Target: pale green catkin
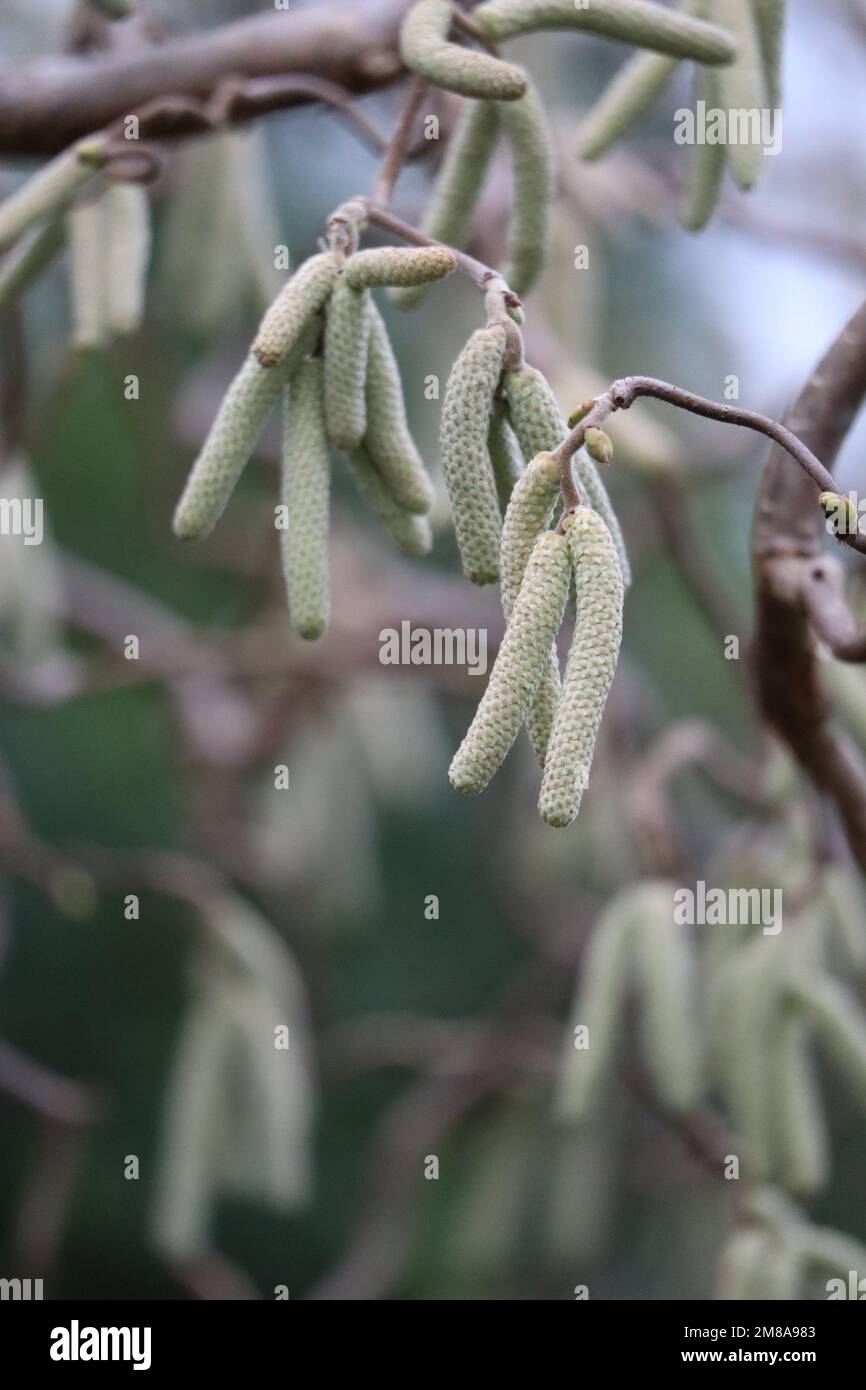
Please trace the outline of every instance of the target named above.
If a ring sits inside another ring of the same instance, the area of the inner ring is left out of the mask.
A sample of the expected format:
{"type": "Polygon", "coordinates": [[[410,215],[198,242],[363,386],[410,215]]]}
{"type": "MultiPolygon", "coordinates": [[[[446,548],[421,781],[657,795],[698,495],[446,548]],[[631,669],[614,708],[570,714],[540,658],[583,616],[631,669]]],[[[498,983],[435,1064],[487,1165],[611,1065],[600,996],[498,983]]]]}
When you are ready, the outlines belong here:
{"type": "Polygon", "coordinates": [[[669,1110],[682,1114],[694,1108],[700,1097],[700,1077],[698,1065],[699,1042],[694,1011],[694,962],[689,929],[674,920],[675,887],[672,883],[658,882],[646,885],[635,933],[641,1000],[640,1024],[643,1056],[657,1096],[669,1110]]]}
{"type": "Polygon", "coordinates": [[[763,58],[769,102],[774,107],[778,107],[781,100],[781,85],[783,52],[786,17],[786,0],[752,0],[763,58]]]}
{"type": "Polygon", "coordinates": [[[450,766],[449,778],[455,789],[467,795],[482,792],[503,762],[514,741],[536,693],[554,639],[562,622],[570,576],[569,547],[565,536],[549,530],[537,538],[486,688],[468,731],[450,766]]]}
{"type": "Polygon", "coordinates": [[[489,428],[495,393],[500,379],[507,340],[505,328],[496,325],[475,331],[455,362],[448,380],[441,416],[441,452],[444,471],[464,573],[474,584],[495,583],[499,576],[499,552],[502,524],[494,475],[488,447],[489,428]]]}
{"type": "Polygon", "coordinates": [[[790,997],[814,1022],[815,1032],[827,1055],[849,1083],[853,1095],[862,1102],[866,1096],[866,1023],[855,995],[848,989],[830,977],[817,975],[790,984],[790,997]]]}
{"type": "Polygon", "coordinates": [[[734,1232],[724,1249],[720,1265],[719,1282],[719,1298],[728,1301],[740,1301],[796,1299],[799,1283],[800,1261],[796,1252],[777,1236],[763,1228],[750,1226],[734,1232]]]}
{"type": "Polygon", "coordinates": [[[431,510],[434,499],[433,485],[409,431],[399,368],[390,343],[387,329],[375,304],[371,302],[371,311],[366,384],[367,428],[364,441],[367,451],[398,506],[409,512],[424,515],[431,510]]]}
{"type": "Polygon", "coordinates": [[[772,1139],[779,1172],[786,1190],[797,1196],[808,1196],[825,1184],[829,1170],[829,1145],[819,1085],[809,1046],[809,1032],[804,1020],[794,1010],[783,1013],[771,1038],[768,1065],[772,1139]]]}
{"type": "Polygon", "coordinates": [[[764,1181],[770,1176],[773,1166],[769,1061],[770,1041],[778,1019],[778,998],[772,974],[777,958],[769,954],[768,937],[749,942],[724,968],[724,979],[720,981],[717,1023],[714,1042],[714,1067],[734,1129],[743,1144],[744,1175],[752,1181],[764,1181]]]}
{"type": "Polygon", "coordinates": [[[406,66],[440,87],[466,96],[506,101],[519,99],[526,89],[526,77],[522,70],[485,53],[450,42],[447,37],[454,17],[454,7],[450,0],[420,0],[409,12],[403,24],[400,37],[401,53],[406,66]]]}
{"type": "MultiPolygon", "coordinates": [[[[688,170],[680,206],[680,222],[687,231],[700,231],[707,225],[716,209],[721,192],[726,162],[726,148],[724,144],[703,143],[694,145],[689,153],[688,170]]],[[[694,88],[695,110],[699,101],[704,101],[707,110],[720,109],[721,95],[717,71],[701,66],[696,73],[694,88]]]]}
{"type": "Polygon", "coordinates": [[[344,272],[346,283],[357,289],[384,287],[410,287],[425,286],[450,274],[456,267],[457,261],[453,252],[447,247],[432,246],[416,248],[390,247],[359,251],[347,260],[344,272]]]}
{"type": "Polygon", "coordinates": [[[707,63],[726,64],[734,59],[737,50],[729,34],[714,24],[708,24],[644,0],[597,0],[585,8],[576,6],[573,0],[489,0],[472,13],[473,22],[493,41],[497,42],[540,29],[555,28],[575,28],[637,46],[707,63]]]}
{"type": "MultiPolygon", "coordinates": [[[[537,369],[524,365],[520,370],[506,374],[504,385],[514,429],[527,461],[539,453],[555,450],[565,437],[567,430],[555,398],[545,377],[537,369]]],[[[580,449],[575,460],[577,479],[590,505],[602,517],[613,539],[620,565],[624,587],[628,589],[631,582],[631,571],[622,531],[606,489],[592,460],[580,449]]]]}
{"type": "Polygon", "coordinates": [[[496,398],[490,420],[488,444],[500,508],[504,516],[514,488],[524,472],[524,460],[516,437],[511,427],[507,405],[503,398],[496,398]]]}
{"type": "Polygon", "coordinates": [[[106,233],[105,262],[108,326],[112,333],[123,335],[133,333],[139,328],[144,316],[147,276],[151,245],[151,223],[149,197],[145,188],[134,183],[111,183],[106,192],[106,233]]]}
{"type": "Polygon", "coordinates": [[[631,57],[604,90],[601,96],[584,116],[577,133],[577,151],[579,158],[588,161],[598,159],[652,106],[674,74],[680,60],[663,54],[640,52],[631,57]]]}
{"type": "MultiPolygon", "coordinates": [[[[421,221],[421,229],[428,237],[461,248],[468,238],[472,216],[480,195],[489,163],[499,134],[499,107],[497,102],[465,102],[435,182],[429,205],[421,221]]],[[[404,310],[415,307],[426,294],[426,286],[394,290],[391,295],[393,302],[404,310]]]]}
{"type": "Polygon", "coordinates": [[[513,210],[508,229],[507,262],[501,274],[517,295],[526,295],[542,271],[547,255],[552,205],[555,188],[555,175],[552,143],[543,106],[534,84],[530,84],[521,100],[502,105],[500,115],[503,133],[510,149],[514,183],[513,210]]]}
{"type": "Polygon", "coordinates": [[[262,367],[271,369],[284,359],[293,349],[300,337],[306,324],[324,307],[335,285],[337,274],[335,259],[329,251],[311,257],[302,264],[265,313],[252,346],[252,352],[262,367]]]}
{"type": "Polygon", "coordinates": [[[78,191],[91,179],[102,162],[104,141],[102,137],[91,137],[70,148],[39,170],[35,175],[0,204],[0,251],[6,250],[33,225],[64,210],[78,191]]]}
{"type": "Polygon", "coordinates": [[[420,557],[429,553],[432,547],[432,531],[427,517],[406,511],[396,501],[370,456],[365,446],[361,445],[348,455],[353,474],[361,492],[402,551],[411,557],[420,557]]]}
{"type": "Polygon", "coordinates": [[[600,722],[617,663],[622,630],[623,583],[619,563],[609,531],[600,516],[589,507],[581,507],[566,521],[569,550],[575,573],[577,618],[545,761],[539,804],[540,816],[550,826],[565,827],[576,818],[588,778],[600,722]]]}
{"type": "MultiPolygon", "coordinates": [[[[556,500],[559,495],[559,468],[551,453],[541,453],[532,460],[515,486],[504,518],[500,554],[500,573],[502,605],[506,618],[510,617],[536,538],[550,525],[556,500]]],[[[543,766],[561,686],[557,651],[554,643],[526,721],[531,742],[539,761],[543,766]]]]}
{"type": "Polygon", "coordinates": [[[73,346],[80,351],[92,351],[103,347],[107,339],[105,255],[106,206],[103,197],[78,202],[68,213],[66,230],[69,249],[69,283],[73,346]]]}
{"type": "Polygon", "coordinates": [[[621,891],[611,902],[592,930],[581,961],[579,983],[570,1016],[556,1088],[555,1109],[559,1120],[578,1124],[587,1117],[612,1071],[625,1013],[626,998],[631,981],[634,931],[641,908],[643,884],[621,891]],[[577,1028],[587,1030],[578,1039],[584,1046],[575,1046],[577,1028]]]}
{"type": "Polygon", "coordinates": [[[328,436],[335,446],[347,451],[358,446],[367,428],[366,385],[371,313],[371,300],[368,290],[354,288],[341,276],[327,305],[324,341],[324,379],[325,405],[328,436]]]}
{"type": "Polygon", "coordinates": [[[282,502],[287,511],[288,525],[280,534],[283,569],[291,623],[294,631],[302,638],[314,640],[322,636],[327,628],[330,612],[328,557],[330,468],[324,404],[324,368],[320,358],[308,358],[300,365],[286,393],[282,471],[282,502]]]}
{"type": "MultiPolygon", "coordinates": [[[[736,111],[755,113],[758,121],[768,102],[763,54],[754,10],[750,0],[714,0],[713,16],[735,36],[738,51],[736,61],[718,73],[720,107],[727,112],[736,111]]],[[[762,172],[764,161],[763,147],[758,139],[741,143],[728,143],[726,147],[728,164],[737,183],[744,190],[752,189],[762,172]]]]}
{"type": "Polygon", "coordinates": [[[15,303],[19,298],[53,261],[65,243],[66,230],[63,218],[56,217],[37,228],[20,241],[4,259],[0,272],[0,309],[4,309],[15,303]]]}

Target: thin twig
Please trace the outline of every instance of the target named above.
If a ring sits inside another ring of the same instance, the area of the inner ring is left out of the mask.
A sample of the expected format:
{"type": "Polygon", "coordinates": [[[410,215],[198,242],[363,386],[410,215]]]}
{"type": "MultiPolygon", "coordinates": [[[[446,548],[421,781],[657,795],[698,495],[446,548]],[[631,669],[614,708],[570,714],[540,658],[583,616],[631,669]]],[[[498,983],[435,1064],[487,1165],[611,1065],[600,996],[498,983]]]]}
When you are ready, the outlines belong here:
{"type": "Polygon", "coordinates": [[[402,110],[374,185],[371,202],[386,208],[391,200],[397,181],[410,153],[414,126],[424,100],[429,90],[429,84],[421,77],[415,76],[410,82],[402,110]]]}

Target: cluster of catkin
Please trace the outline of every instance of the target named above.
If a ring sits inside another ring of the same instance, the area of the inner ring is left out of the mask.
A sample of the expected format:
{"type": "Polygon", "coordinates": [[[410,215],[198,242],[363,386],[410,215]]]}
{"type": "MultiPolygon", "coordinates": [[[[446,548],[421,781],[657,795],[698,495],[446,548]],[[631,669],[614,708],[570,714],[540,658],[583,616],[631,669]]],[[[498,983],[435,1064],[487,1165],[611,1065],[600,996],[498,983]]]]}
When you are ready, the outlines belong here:
{"type": "MultiPolygon", "coordinates": [[[[616,666],[621,636],[624,585],[629,582],[628,564],[620,528],[592,458],[583,450],[574,471],[587,502],[553,523],[561,488],[560,465],[553,453],[567,431],[545,377],[531,366],[509,364],[512,327],[494,322],[473,335],[458,358],[449,379],[442,411],[441,455],[464,572],[477,585],[499,581],[507,626],[484,696],[450,768],[451,785],[467,795],[482,792],[501,765],[524,722],[543,770],[539,810],[546,823],[562,828],[575,820],[587,782],[600,721],[616,666]],[[575,599],[575,628],[565,672],[561,678],[555,642],[573,584],[575,599]]],[[[606,456],[606,437],[596,431],[599,456],[606,456]]]]}
{"type": "MultiPolygon", "coordinates": [[[[466,244],[473,214],[488,167],[500,138],[505,139],[511,158],[514,188],[504,277],[517,294],[526,294],[543,268],[555,179],[553,154],[542,103],[526,71],[492,54],[452,40],[456,7],[448,0],[419,0],[405,19],[400,40],[405,64],[441,88],[473,99],[463,112],[445,158],[421,228],[432,238],[459,247],[466,244]]],[[[549,28],[577,29],[615,39],[650,51],[635,58],[641,84],[644,70],[670,72],[683,57],[708,65],[730,64],[737,50],[729,33],[706,21],[695,2],[687,13],[677,14],[645,0],[597,0],[583,8],[568,0],[490,0],[471,12],[471,27],[477,37],[492,46],[512,37],[549,28]]],[[[395,299],[404,308],[414,307],[424,290],[399,291],[395,299]]],[[[613,122],[613,114],[604,117],[606,130],[613,122]]],[[[742,72],[744,64],[735,64],[732,71],[742,72]]],[[[610,130],[608,144],[618,132],[610,130]]]]}
{"type": "MultiPolygon", "coordinates": [[[[694,78],[694,102],[704,102],[706,112],[761,113],[779,108],[781,95],[781,70],[786,0],[683,0],[683,16],[715,21],[731,34],[737,56],[721,60],[701,59],[694,78]]],[[[583,121],[578,140],[579,155],[588,160],[599,158],[647,111],[670,80],[680,59],[670,54],[643,53],[628,61],[583,121]]],[[[692,151],[680,208],[682,224],[691,231],[706,226],[717,206],[726,166],[741,189],[753,188],[762,170],[763,152],[759,141],[727,141],[722,130],[716,143],[697,143],[692,151]]]]}
{"type": "Polygon", "coordinates": [[[699,928],[676,920],[676,884],[652,879],[621,891],[599,919],[590,938],[564,1044],[557,1108],[564,1121],[585,1120],[604,1093],[616,1063],[630,997],[639,999],[641,1058],[659,1100],[673,1113],[689,1112],[710,1092],[722,1100],[739,1143],[736,1150],[749,1181],[778,1184],[798,1197],[812,1194],[827,1182],[830,1161],[827,1125],[813,1055],[816,1042],[858,1100],[866,1094],[866,1033],[855,990],[835,976],[839,969],[862,979],[866,958],[862,898],[855,872],[835,866],[821,876],[813,901],[772,936],[732,924],[699,928]],[[727,941],[702,957],[697,949],[696,932],[727,933],[727,941]],[[702,987],[699,977],[702,961],[708,965],[708,982],[702,987]]]}
{"type": "Polygon", "coordinates": [[[361,250],[345,256],[332,249],[305,260],[267,310],[249,354],[230,387],[191,472],[173,519],[177,537],[196,541],[209,535],[224,509],[274,404],[284,399],[281,548],[291,622],[298,635],[313,640],[326,632],[330,610],[328,565],[330,444],[345,452],[358,487],[401,548],[410,555],[426,554],[433,542],[427,516],[434,499],[432,484],[409,432],[399,371],[383,321],[370,293],[374,287],[415,285],[441,279],[455,268],[455,256],[448,248],[436,247],[361,250]]]}

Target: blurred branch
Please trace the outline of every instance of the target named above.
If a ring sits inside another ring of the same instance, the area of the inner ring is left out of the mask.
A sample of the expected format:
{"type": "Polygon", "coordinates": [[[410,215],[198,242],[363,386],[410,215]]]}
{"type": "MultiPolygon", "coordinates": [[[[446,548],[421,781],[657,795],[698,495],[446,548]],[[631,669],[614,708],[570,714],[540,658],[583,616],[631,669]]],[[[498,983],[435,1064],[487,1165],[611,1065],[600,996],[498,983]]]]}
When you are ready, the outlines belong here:
{"type": "Polygon", "coordinates": [[[62,1125],[81,1127],[94,1123],[102,1107],[95,1091],[82,1083],[63,1077],[31,1059],[5,1040],[0,1039],[0,1089],[48,1119],[62,1125]]]}
{"type": "MultiPolygon", "coordinates": [[[[177,124],[170,133],[188,133],[197,116],[201,123],[200,103],[228,79],[262,78],[297,74],[326,81],[357,95],[393,83],[404,71],[398,48],[399,24],[411,0],[324,0],[316,5],[284,13],[260,15],[150,47],[87,55],[63,55],[0,70],[0,156],[51,155],[88,134],[167,96],[178,99],[177,124]],[[193,99],[184,112],[183,101],[193,99]]],[[[297,90],[288,105],[322,99],[322,95],[297,90]]],[[[253,109],[241,101],[233,114],[238,121],[259,112],[253,100],[253,109]]]]}

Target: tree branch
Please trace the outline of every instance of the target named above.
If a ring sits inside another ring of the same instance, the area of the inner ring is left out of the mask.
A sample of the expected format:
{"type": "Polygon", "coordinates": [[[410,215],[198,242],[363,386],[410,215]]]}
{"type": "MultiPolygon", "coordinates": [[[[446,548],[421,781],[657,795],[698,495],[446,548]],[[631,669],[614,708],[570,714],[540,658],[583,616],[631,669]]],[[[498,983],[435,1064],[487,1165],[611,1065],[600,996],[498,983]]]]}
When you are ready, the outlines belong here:
{"type": "MultiPolygon", "coordinates": [[[[316,5],[287,13],[261,15],[151,47],[39,59],[31,64],[0,69],[0,156],[47,156],[61,151],[76,140],[168,95],[203,99],[228,79],[300,75],[325,79],[358,95],[390,84],[404,73],[398,45],[399,26],[411,0],[324,0],[316,5]]],[[[236,111],[237,120],[250,114],[242,104],[236,111]]],[[[299,91],[298,102],[316,99],[299,91]]]]}

